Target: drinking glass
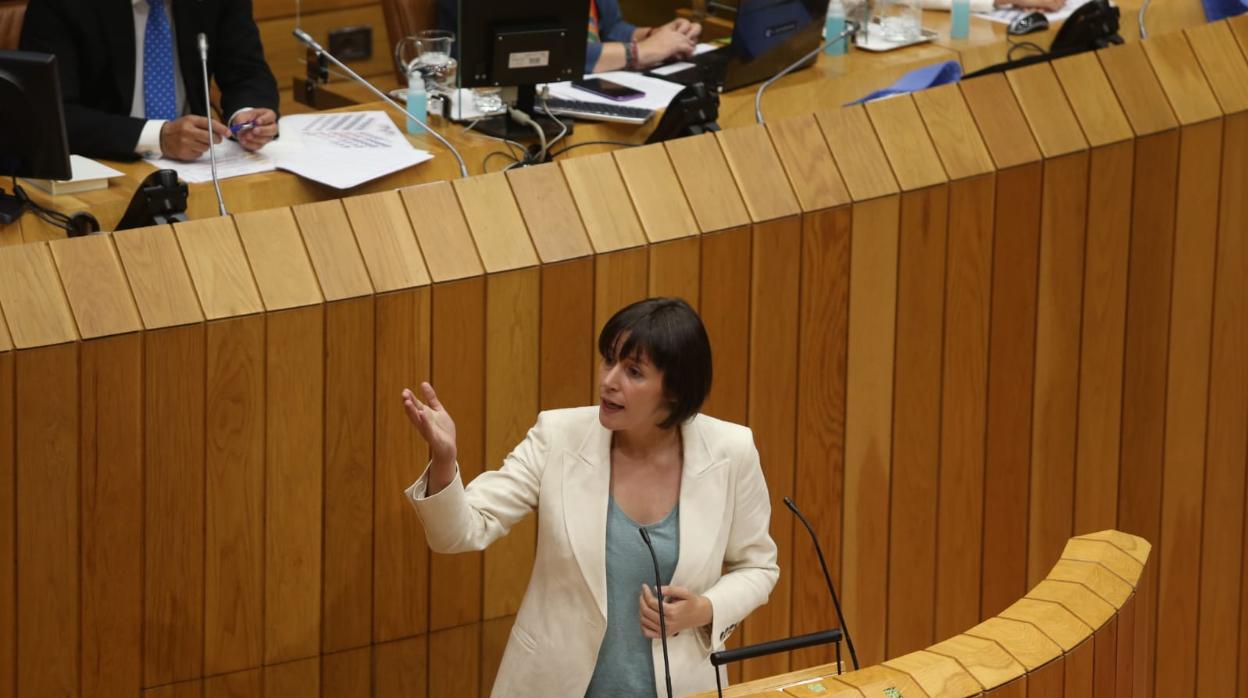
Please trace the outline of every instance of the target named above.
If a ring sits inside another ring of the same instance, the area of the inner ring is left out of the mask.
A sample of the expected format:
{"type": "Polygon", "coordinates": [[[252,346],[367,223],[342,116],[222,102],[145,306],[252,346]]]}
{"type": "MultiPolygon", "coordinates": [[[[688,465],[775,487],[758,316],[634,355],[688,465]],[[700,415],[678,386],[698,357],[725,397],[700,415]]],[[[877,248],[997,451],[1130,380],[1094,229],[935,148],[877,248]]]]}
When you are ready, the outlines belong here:
{"type": "Polygon", "coordinates": [[[899,43],[908,43],[918,40],[921,35],[921,21],[922,11],[918,0],[875,0],[874,7],[875,20],[878,21],[881,36],[888,41],[899,43]]]}
{"type": "Polygon", "coordinates": [[[457,61],[450,55],[455,36],[453,32],[442,30],[423,30],[398,42],[395,49],[395,58],[398,65],[405,74],[411,75],[413,71],[419,71],[425,82],[426,90],[431,94],[447,94],[455,89],[456,83],[457,61]]]}

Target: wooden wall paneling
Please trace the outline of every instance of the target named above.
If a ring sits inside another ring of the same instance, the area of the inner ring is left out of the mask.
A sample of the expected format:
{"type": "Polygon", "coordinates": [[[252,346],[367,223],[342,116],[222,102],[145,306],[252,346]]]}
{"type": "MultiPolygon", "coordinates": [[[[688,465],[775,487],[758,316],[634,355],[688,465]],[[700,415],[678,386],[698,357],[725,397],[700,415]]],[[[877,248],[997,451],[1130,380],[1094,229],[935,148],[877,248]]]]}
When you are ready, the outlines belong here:
{"type": "MultiPolygon", "coordinates": [[[[489,276],[486,281],[485,316],[485,392],[484,469],[498,469],[535,423],[539,407],[541,276],[537,268],[489,276]]],[[[520,521],[505,538],[495,543],[484,553],[482,617],[487,620],[516,614],[527,587],[536,549],[536,515],[520,521]]]]}
{"type": "Polygon", "coordinates": [[[379,193],[346,198],[342,200],[347,217],[377,293],[382,293],[426,285],[430,283],[430,276],[410,224],[402,199],[396,191],[379,193]]]}
{"type": "Polygon", "coordinates": [[[1026,598],[1055,602],[1068,609],[1092,629],[1098,629],[1113,616],[1115,609],[1106,601],[1082,583],[1044,579],[1030,590],[1026,598]]]}
{"type": "Polygon", "coordinates": [[[1064,652],[1068,653],[1091,635],[1093,628],[1060,603],[1046,600],[1024,597],[1000,612],[1001,618],[1029,623],[1037,628],[1061,647],[1064,652]]]}
{"type": "Polygon", "coordinates": [[[199,679],[180,682],[144,690],[142,698],[203,698],[203,682],[199,679]]]}
{"type": "MultiPolygon", "coordinates": [[[[559,162],[574,201],[578,208],[588,238],[595,252],[602,253],[645,244],[646,238],[614,155],[609,152],[588,156],[564,159],[559,162]]],[[[691,216],[686,207],[685,212],[677,221],[689,220],[691,216]]]]}
{"type": "Polygon", "coordinates": [[[1207,424],[1210,346],[1218,230],[1219,168],[1222,146],[1221,111],[1183,34],[1172,34],[1147,43],[1145,51],[1181,124],[1174,241],[1170,334],[1166,389],[1166,417],[1162,488],[1161,527],[1157,558],[1159,573],[1157,628],[1163,629],[1168,657],[1167,670],[1156,672],[1156,691],[1161,694],[1192,693],[1196,685],[1200,580],[1191,571],[1199,569],[1207,424]]]}
{"type": "Polygon", "coordinates": [[[649,280],[648,272],[649,248],[634,248],[598,255],[595,259],[594,290],[594,312],[592,342],[588,348],[594,369],[589,376],[591,395],[598,396],[598,380],[596,368],[600,359],[597,348],[597,337],[611,316],[630,303],[643,299],[648,296],[649,280]]]}
{"type": "Polygon", "coordinates": [[[336,200],[296,206],[292,209],[326,303],[373,294],[374,289],[364,262],[356,239],[341,201],[336,200]]]}
{"type": "Polygon", "coordinates": [[[373,648],[374,667],[373,672],[373,689],[372,696],[376,698],[421,698],[427,695],[426,691],[428,680],[428,639],[426,635],[417,636],[379,644],[373,648]]]}
{"type": "MultiPolygon", "coordinates": [[[[1129,256],[1122,406],[1121,468],[1119,479],[1118,528],[1151,541],[1159,541],[1164,441],[1166,374],[1170,315],[1170,294],[1174,246],[1174,230],[1179,150],[1178,122],[1142,49],[1137,43],[1098,52],[1099,59],[1136,135],[1131,239],[1129,256]]],[[[1143,695],[1153,694],[1158,564],[1148,565],[1138,591],[1136,623],[1135,689],[1143,695]]]]}
{"type": "MultiPolygon", "coordinates": [[[[791,271],[801,267],[801,226],[799,218],[791,217],[753,225],[750,307],[768,310],[750,314],[750,335],[747,422],[752,430],[771,498],[772,511],[778,514],[784,509],[782,498],[793,491],[795,463],[797,380],[799,278],[791,271]]],[[[772,591],[767,605],[751,614],[741,639],[748,644],[789,636],[792,578],[781,580],[772,591]]],[[[772,515],[771,534],[778,547],[778,563],[782,569],[791,569],[793,517],[772,515]]],[[[787,671],[789,666],[787,654],[745,661],[742,671],[746,679],[787,671]]]]}
{"type": "Polygon", "coordinates": [[[202,321],[203,315],[176,239],[170,226],[158,226],[111,233],[120,260],[124,269],[145,329],[168,327],[202,321]]]}
{"type": "Polygon", "coordinates": [[[1006,74],[1046,160],[1042,190],[1035,346],[1035,393],[1033,397],[1028,558],[1027,578],[1032,585],[1043,577],[1070,536],[1073,519],[1080,337],[1088,191],[1088,166],[1087,143],[1050,65],[1039,65],[1006,74]]]}
{"type": "Polygon", "coordinates": [[[81,513],[81,691],[83,696],[137,695],[142,685],[143,559],[143,503],[140,494],[143,490],[142,337],[135,333],[82,343],[80,359],[80,381],[81,419],[80,423],[81,513]]]}
{"type": "Polygon", "coordinates": [[[507,616],[482,622],[481,652],[481,662],[480,669],[482,693],[492,689],[514,622],[514,616],[507,616]]]}
{"type": "MultiPolygon", "coordinates": [[[[720,154],[706,150],[714,143],[700,139],[697,149],[677,148],[681,156],[671,155],[660,145],[617,152],[616,157],[621,176],[632,200],[649,243],[648,294],[652,296],[674,296],[684,298],[696,309],[699,302],[699,244],[697,238],[699,226],[695,216],[700,207],[706,208],[707,201],[694,196],[711,196],[710,190],[694,188],[688,202],[680,187],[690,167],[711,167],[718,165],[716,172],[720,185],[725,177],[731,180],[720,154]]],[[[734,187],[719,190],[719,198],[729,201],[729,205],[739,204],[734,187]]]]}
{"type": "Polygon", "coordinates": [[[1241,580],[1224,571],[1244,555],[1243,543],[1245,438],[1242,426],[1248,422],[1248,372],[1240,358],[1248,351],[1248,310],[1244,306],[1247,253],[1243,234],[1248,225],[1248,204],[1242,194],[1248,186],[1248,65],[1226,24],[1211,24],[1189,30],[1188,37],[1224,113],[1218,232],[1213,308],[1209,388],[1208,425],[1201,550],[1197,691],[1214,691],[1235,681],[1238,659],[1236,633],[1244,607],[1240,594],[1241,580]]]}
{"type": "MultiPolygon", "coordinates": [[[[328,45],[329,32],[340,27],[372,26],[371,59],[353,62],[352,68],[363,76],[374,76],[393,72],[392,43],[388,38],[382,8],[380,2],[351,2],[356,7],[346,7],[341,4],[333,10],[328,3],[321,3],[320,12],[309,7],[303,10],[298,24],[323,45],[328,45]]],[[[277,80],[278,89],[290,90],[293,77],[303,77],[306,73],[305,62],[306,48],[292,37],[292,31],[297,24],[293,5],[289,5],[285,16],[257,21],[261,41],[265,49],[265,59],[277,80]]]]}
{"type": "Polygon", "coordinates": [[[1064,696],[1065,670],[1065,656],[1059,658],[1027,674],[1027,695],[1032,696],[1064,696]]]}
{"type": "Polygon", "coordinates": [[[267,664],[263,667],[264,695],[273,698],[280,696],[321,696],[321,659],[319,654],[309,658],[277,664],[267,664]]]}
{"type": "Polygon", "coordinates": [[[717,132],[715,136],[736,182],[751,220],[757,222],[797,215],[801,210],[795,193],[786,176],[778,154],[765,127],[760,125],[736,128],[717,132]]]}
{"type": "Polygon", "coordinates": [[[205,519],[204,671],[206,675],[228,673],[263,664],[264,591],[265,413],[265,318],[254,316],[209,323],[206,328],[205,519]]]}
{"type": "MultiPolygon", "coordinates": [[[[16,533],[15,423],[14,379],[15,354],[11,350],[11,342],[6,342],[8,350],[0,354],[0,677],[0,697],[15,698],[17,689],[16,674],[16,533]]],[[[7,328],[4,328],[0,339],[7,340],[7,328]]]]}
{"type": "Polygon", "coordinates": [[[269,312],[321,303],[322,297],[316,277],[291,210],[286,207],[236,215],[234,220],[243,249],[248,259],[264,308],[269,312]]]}
{"type": "Polygon", "coordinates": [[[1087,53],[1054,62],[1053,67],[1091,147],[1085,265],[1075,484],[1074,533],[1107,529],[1116,526],[1121,418],[1123,344],[1125,328],[1127,270],[1131,220],[1131,193],[1134,158],[1131,128],[1095,55],[1087,53]]]}
{"type": "Polygon", "coordinates": [[[321,661],[321,698],[369,698],[372,694],[372,673],[373,667],[371,646],[322,655],[321,661]]]}
{"type": "Polygon", "coordinates": [[[1135,596],[1133,595],[1119,611],[1117,616],[1118,628],[1116,647],[1116,696],[1124,698],[1135,695],[1133,661],[1135,652],[1134,647],[1136,635],[1135,630],[1135,596]]]}
{"type": "MultiPolygon", "coordinates": [[[[484,469],[485,410],[486,286],[485,276],[433,286],[432,296],[431,365],[432,384],[441,400],[456,420],[460,476],[466,485],[484,469]]],[[[434,631],[479,622],[482,611],[482,552],[430,556],[430,630],[434,631]]],[[[445,695],[433,690],[433,677],[446,668],[444,656],[436,661],[431,653],[430,663],[432,695],[445,695]]],[[[441,651],[441,634],[430,638],[431,652],[435,646],[441,651]]],[[[475,657],[479,651],[474,641],[471,653],[475,657]]]]}
{"type": "Polygon", "coordinates": [[[915,695],[923,693],[922,689],[909,675],[885,665],[876,665],[842,675],[835,679],[840,682],[855,687],[861,691],[862,695],[877,694],[889,695],[888,690],[897,691],[902,695],[915,695]]]}
{"type": "Polygon", "coordinates": [[[812,115],[769,121],[766,127],[801,209],[808,212],[850,204],[849,194],[824,139],[818,123],[812,115]]]}
{"type": "MultiPolygon", "coordinates": [[[[812,525],[821,542],[842,540],[841,514],[844,500],[846,401],[850,268],[851,215],[848,206],[835,209],[808,213],[802,217],[802,245],[800,281],[798,359],[799,370],[794,488],[795,498],[812,525]]],[[[817,574],[794,578],[791,633],[798,634],[814,632],[836,624],[834,607],[817,574]]],[[[794,535],[792,570],[814,570],[818,564],[815,549],[798,528],[794,535]]],[[[823,647],[793,652],[791,665],[801,667],[834,662],[833,648],[823,647]]],[[[841,558],[834,553],[828,562],[835,585],[841,589],[841,558]]]]}
{"type": "Polygon", "coordinates": [[[14,345],[18,350],[75,341],[80,336],[46,242],[0,249],[0,267],[5,273],[0,275],[0,301],[14,345]]]}
{"type": "Polygon", "coordinates": [[[480,662],[481,622],[432,632],[429,637],[429,672],[428,695],[433,696],[475,696],[481,691],[480,678],[480,662]]]}
{"type": "Polygon", "coordinates": [[[920,651],[887,660],[884,665],[907,674],[917,683],[928,696],[947,695],[972,695],[982,691],[982,686],[958,661],[949,657],[926,651],[920,651]]]}
{"type": "MultiPolygon", "coordinates": [[[[80,683],[79,648],[81,626],[80,603],[81,574],[80,567],[79,367],[78,346],[73,343],[21,352],[16,355],[15,479],[16,483],[16,691],[17,695],[78,695],[80,683]]],[[[6,248],[5,257],[19,248],[6,248]]],[[[5,293],[6,311],[11,297],[5,293]]]]}
{"type": "Polygon", "coordinates": [[[508,172],[506,176],[538,254],[543,263],[552,263],[586,256],[592,254],[587,234],[567,183],[559,166],[553,163],[523,168],[508,172]]]}
{"type": "Polygon", "coordinates": [[[1095,663],[1095,640],[1090,637],[1066,654],[1065,665],[1065,675],[1064,696],[1071,698],[1090,698],[1098,694],[1094,693],[1095,663]]]}
{"type": "Polygon", "coordinates": [[[451,184],[441,182],[402,189],[400,193],[407,210],[412,227],[425,258],[432,281],[441,282],[478,275],[483,271],[482,262],[451,184]]]}
{"type": "Polygon", "coordinates": [[[594,327],[594,259],[588,257],[561,263],[541,266],[539,360],[538,372],[539,388],[538,407],[543,410],[598,403],[598,392],[596,382],[591,391],[585,391],[585,384],[577,377],[594,375],[598,364],[596,353],[592,358],[584,349],[595,344],[594,327]]]}
{"type": "Polygon", "coordinates": [[[711,391],[702,409],[709,415],[738,423],[746,423],[748,401],[749,339],[750,312],[742,310],[750,307],[752,232],[747,226],[731,230],[700,237],[702,257],[699,296],[699,311],[711,342],[713,379],[711,391]]]}
{"type": "Polygon", "coordinates": [[[890,490],[893,412],[893,367],[895,352],[900,201],[897,197],[886,197],[854,205],[850,247],[849,336],[847,359],[845,458],[845,484],[842,598],[848,624],[858,630],[857,647],[862,664],[872,664],[885,658],[886,587],[889,533],[888,494],[890,490]]]}
{"type": "Polygon", "coordinates": [[[967,630],[966,635],[996,642],[1012,657],[1030,672],[1060,657],[1063,650],[1038,628],[1030,623],[994,617],[987,620],[967,630]]]}
{"type": "Polygon", "coordinates": [[[247,259],[232,221],[223,217],[176,224],[173,229],[180,246],[206,318],[212,320],[263,312],[263,306],[247,259]]]}
{"type": "Polygon", "coordinates": [[[998,642],[965,634],[961,634],[933,645],[925,651],[956,659],[987,691],[1015,680],[1027,673],[1025,668],[1004,649],[998,642]]]}
{"type": "Polygon", "coordinates": [[[204,698],[264,698],[264,678],[262,669],[257,667],[253,669],[208,677],[203,680],[203,692],[204,698]]]}
{"type": "MultiPolygon", "coordinates": [[[[651,242],[668,239],[676,235],[659,235],[657,226],[647,224],[647,217],[654,218],[661,212],[650,204],[659,198],[655,194],[641,195],[643,184],[650,188],[680,183],[697,226],[690,226],[688,220],[672,232],[687,235],[700,231],[705,233],[734,228],[749,223],[750,216],[733,180],[733,175],[714,135],[709,133],[695,137],[677,139],[658,146],[617,151],[617,159],[651,242]],[[664,151],[671,160],[667,170],[659,153],[664,151]],[[674,173],[670,178],[665,174],[668,170],[674,173]]],[[[673,186],[671,192],[680,191],[673,186]]],[[[675,198],[669,193],[665,198],[675,198]]]]}
{"type": "Polygon", "coordinates": [[[959,86],[986,146],[998,170],[1002,171],[1039,160],[1041,156],[1039,149],[1033,138],[1026,137],[1031,132],[1009,84],[1002,74],[994,74],[961,82],[959,86]]]}
{"type": "Polygon", "coordinates": [[[1093,638],[1094,643],[1093,682],[1095,695],[1112,696],[1117,694],[1117,673],[1118,669],[1117,658],[1117,644],[1118,624],[1116,615],[1096,632],[1093,638]]]}
{"type": "Polygon", "coordinates": [[[110,236],[91,236],[80,239],[62,239],[48,244],[71,310],[83,338],[94,338],[135,331],[142,329],[134,299],[126,282],[125,276],[110,236]]]}
{"type": "Polygon", "coordinates": [[[538,258],[520,212],[505,176],[501,172],[453,181],[453,186],[486,272],[491,273],[537,265],[538,258]]]}
{"type": "Polygon", "coordinates": [[[816,113],[816,117],[835,161],[853,201],[857,202],[897,193],[899,188],[890,166],[865,110],[860,105],[816,113]]]}

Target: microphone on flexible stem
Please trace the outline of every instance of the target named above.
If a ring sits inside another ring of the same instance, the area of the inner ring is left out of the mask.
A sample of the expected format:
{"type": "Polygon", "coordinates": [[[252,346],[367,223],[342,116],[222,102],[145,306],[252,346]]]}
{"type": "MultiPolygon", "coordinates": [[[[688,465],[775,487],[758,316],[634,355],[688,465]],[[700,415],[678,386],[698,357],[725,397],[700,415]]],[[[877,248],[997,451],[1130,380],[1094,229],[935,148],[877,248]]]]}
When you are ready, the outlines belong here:
{"type": "Polygon", "coordinates": [[[465,178],[469,176],[465,162],[458,150],[446,139],[442,135],[407,111],[405,107],[373,85],[322,47],[315,39],[297,26],[293,31],[293,35],[301,42],[317,53],[318,56],[323,56],[377,96],[385,103],[418,123],[427,132],[451,152],[457,161],[461,177],[465,178]]]}
{"type": "Polygon", "coordinates": [[[816,534],[812,526],[799,510],[793,500],[787,496],[782,499],[786,506],[801,522],[808,532],[814,544],[828,590],[832,599],[835,611],[849,651],[852,664],[855,671],[859,669],[859,665],[854,645],[843,616],[840,604],[833,585],[823,552],[816,534]]]}
{"type": "Polygon", "coordinates": [[[855,24],[847,22],[845,30],[833,37],[828,38],[813,50],[792,63],[764,82],[758,89],[755,96],[755,106],[756,124],[765,124],[761,104],[764,91],[772,84],[815,57],[824,49],[846,39],[855,32],[857,28],[855,24]]]}
{"type": "Polygon", "coordinates": [[[204,33],[198,33],[197,40],[201,63],[205,101],[209,132],[209,148],[212,179],[218,203],[219,212],[220,216],[226,216],[227,212],[223,200],[217,169],[215,153],[212,110],[210,96],[207,64],[208,42],[204,33]]]}
{"type": "Polygon", "coordinates": [[[660,637],[663,654],[667,697],[672,698],[672,688],[668,650],[665,617],[663,606],[664,598],[661,591],[661,572],[655,551],[648,531],[644,528],[638,528],[639,532],[651,555],[655,573],[660,622],[660,637]]]}

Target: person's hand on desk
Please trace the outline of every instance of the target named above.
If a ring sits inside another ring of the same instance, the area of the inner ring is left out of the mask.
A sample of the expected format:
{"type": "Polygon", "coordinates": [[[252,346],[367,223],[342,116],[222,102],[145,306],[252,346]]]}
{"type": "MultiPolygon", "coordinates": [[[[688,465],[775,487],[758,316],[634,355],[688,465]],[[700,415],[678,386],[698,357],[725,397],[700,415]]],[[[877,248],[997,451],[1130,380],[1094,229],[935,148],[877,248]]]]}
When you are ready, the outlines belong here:
{"type": "MultiPolygon", "coordinates": [[[[188,115],[162,124],[160,132],[160,148],[165,157],[185,161],[191,161],[196,159],[209,149],[209,122],[204,116],[188,115]]],[[[230,135],[229,129],[218,121],[212,122],[212,143],[218,143],[230,135]]]]}
{"type": "Polygon", "coordinates": [[[234,115],[231,121],[231,125],[236,132],[235,138],[243,148],[249,151],[256,151],[274,139],[278,133],[278,122],[276,113],[272,109],[262,108],[243,110],[234,115]]]}
{"type": "MultiPolygon", "coordinates": [[[[663,586],[662,590],[664,597],[664,624],[669,637],[688,629],[709,625],[713,619],[713,608],[710,600],[683,587],[675,586],[663,586]]],[[[643,584],[640,600],[641,626],[643,634],[647,639],[658,639],[660,635],[660,620],[658,610],[658,600],[649,585],[643,584]]]]}
{"type": "Polygon", "coordinates": [[[654,66],[673,58],[684,59],[692,56],[701,30],[700,25],[679,19],[664,25],[650,30],[647,36],[637,42],[639,63],[644,67],[654,66]]]}
{"type": "Polygon", "coordinates": [[[430,448],[431,460],[426,496],[432,496],[447,486],[454,478],[457,452],[456,441],[456,428],[453,420],[445,408],[440,402],[432,386],[427,382],[421,382],[420,389],[424,400],[419,400],[411,389],[404,389],[402,393],[404,407],[408,416],[430,448]]]}

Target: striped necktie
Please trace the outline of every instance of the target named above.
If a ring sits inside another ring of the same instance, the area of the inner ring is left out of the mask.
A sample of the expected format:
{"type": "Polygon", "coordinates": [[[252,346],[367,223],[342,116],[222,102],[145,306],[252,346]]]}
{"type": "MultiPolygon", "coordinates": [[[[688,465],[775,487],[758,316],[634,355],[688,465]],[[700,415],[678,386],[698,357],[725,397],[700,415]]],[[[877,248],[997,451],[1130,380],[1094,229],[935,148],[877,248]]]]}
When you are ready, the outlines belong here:
{"type": "Polygon", "coordinates": [[[145,115],[147,119],[173,120],[177,118],[177,102],[175,88],[174,61],[172,31],[163,0],[147,0],[149,8],[144,37],[143,82],[145,115]]]}

